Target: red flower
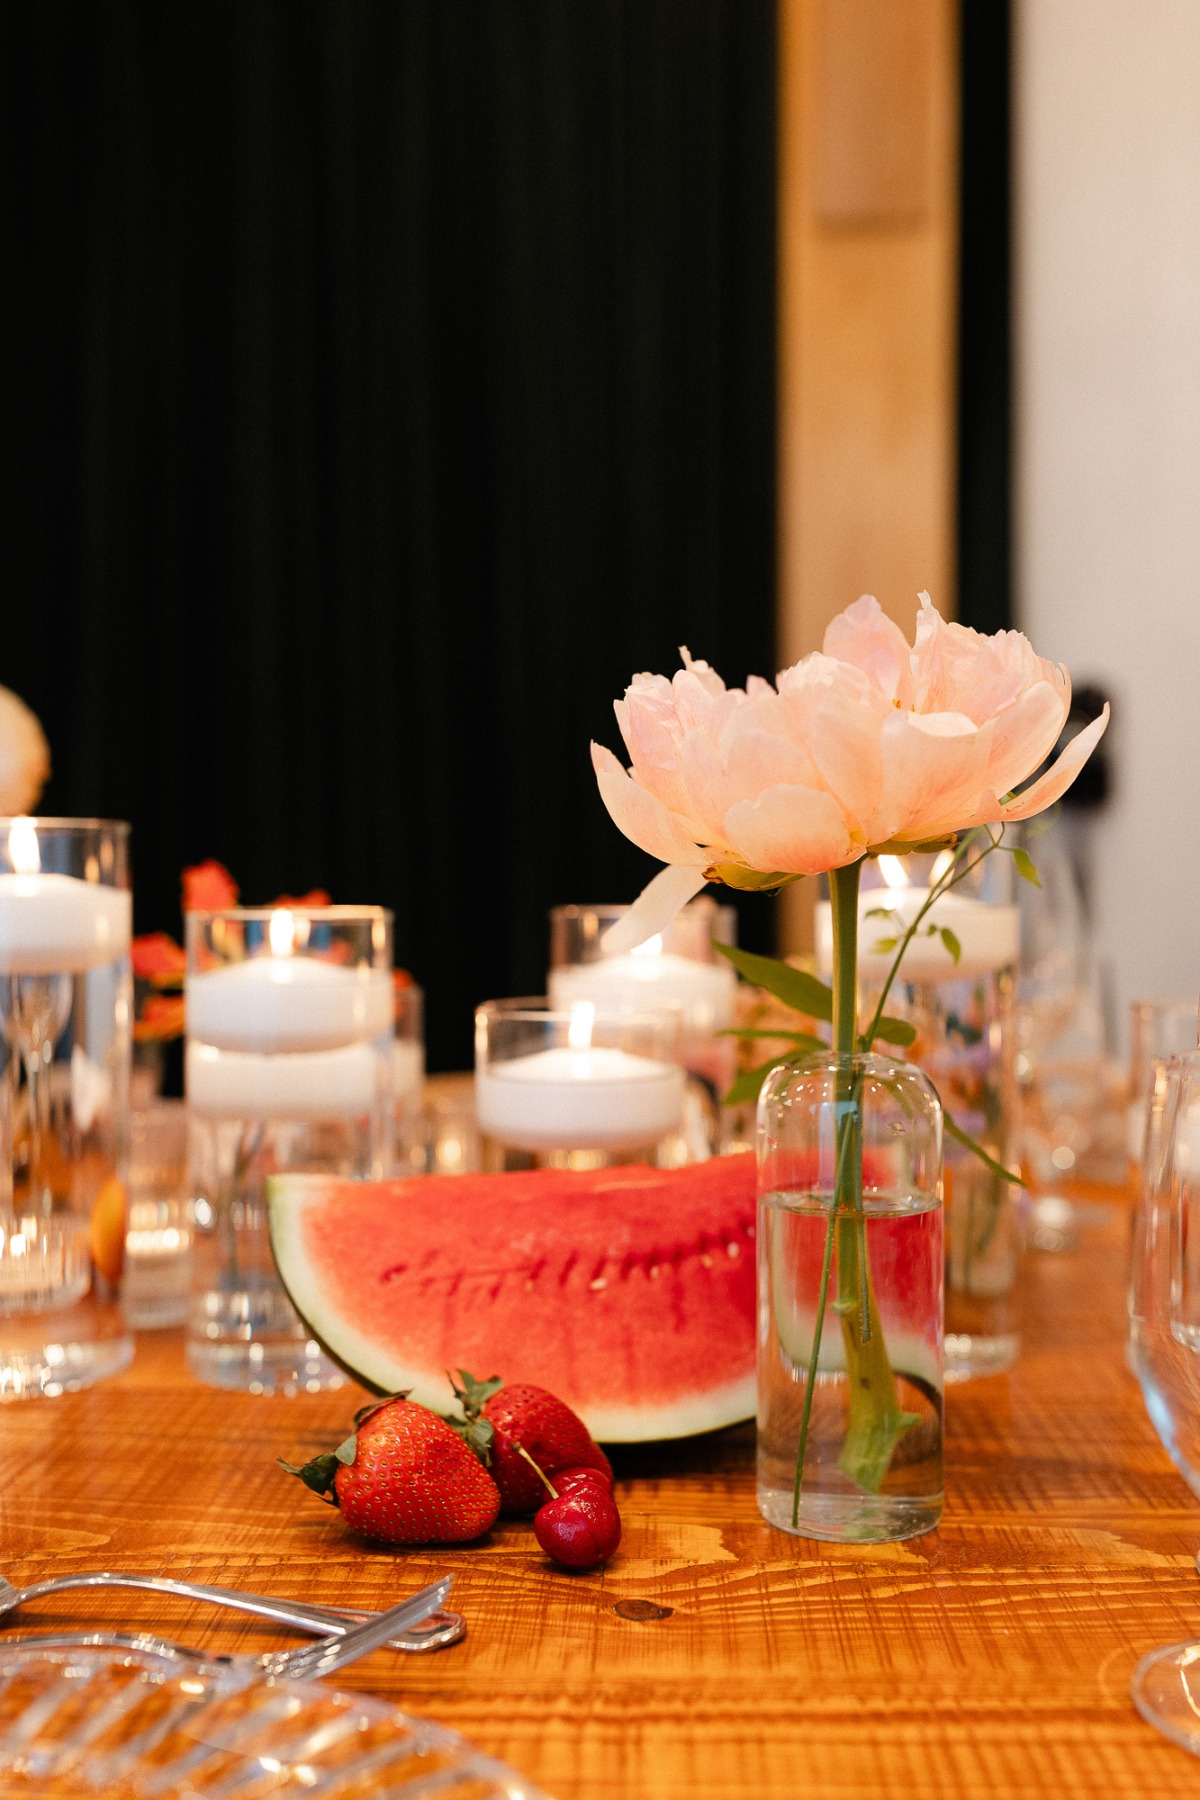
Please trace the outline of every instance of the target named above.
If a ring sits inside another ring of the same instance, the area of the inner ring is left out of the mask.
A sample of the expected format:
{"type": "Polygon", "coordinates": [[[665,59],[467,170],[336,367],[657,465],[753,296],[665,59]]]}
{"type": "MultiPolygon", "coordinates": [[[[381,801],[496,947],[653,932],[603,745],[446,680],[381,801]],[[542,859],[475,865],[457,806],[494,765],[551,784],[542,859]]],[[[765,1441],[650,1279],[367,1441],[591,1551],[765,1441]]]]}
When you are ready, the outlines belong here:
{"type": "Polygon", "coordinates": [[[277,908],[325,908],[331,906],[331,897],[326,890],[317,888],[301,896],[282,895],[271,904],[277,908]]]}

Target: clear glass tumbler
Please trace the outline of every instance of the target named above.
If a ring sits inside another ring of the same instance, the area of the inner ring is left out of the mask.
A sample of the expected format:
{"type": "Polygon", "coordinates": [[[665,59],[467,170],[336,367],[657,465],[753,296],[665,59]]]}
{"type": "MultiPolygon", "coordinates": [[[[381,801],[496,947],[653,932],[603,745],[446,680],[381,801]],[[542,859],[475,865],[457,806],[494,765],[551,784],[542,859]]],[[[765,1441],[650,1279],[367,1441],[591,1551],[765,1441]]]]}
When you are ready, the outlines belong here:
{"type": "Polygon", "coordinates": [[[934,1528],[942,1510],[943,1352],[942,1113],[933,1085],[917,1067],[879,1056],[826,1053],[780,1066],[764,1082],[758,1109],[759,1207],[758,1504],[765,1519],[788,1532],[835,1541],[877,1542],[905,1538],[934,1528]]]}
{"type": "MultiPolygon", "coordinates": [[[[1138,1221],[1130,1296],[1132,1356],[1150,1418],[1168,1454],[1195,1495],[1200,1496],[1200,1053],[1173,1058],[1166,1067],[1160,1128],[1146,1139],[1152,1152],[1138,1221]]],[[[1200,1642],[1192,1641],[1157,1649],[1141,1659],[1132,1677],[1131,1694],[1141,1714],[1173,1741],[1200,1755],[1200,1642]]]]}
{"type": "Polygon", "coordinates": [[[136,1330],[165,1328],[185,1324],[188,1311],[191,1265],[191,1224],[187,1185],[187,1117],[184,1101],[167,1099],[133,1112],[129,1177],[130,1192],[123,1299],[127,1320],[136,1330]]]}
{"type": "Polygon", "coordinates": [[[187,1356],[194,1371],[209,1383],[257,1392],[311,1390],[339,1384],[342,1378],[305,1331],[279,1281],[270,1248],[265,1189],[268,1176],[289,1170],[377,1178],[390,1173],[392,1156],[393,1006],[391,914],[381,908],[291,908],[194,913],[187,915],[186,1075],[194,1220],[193,1273],[187,1356]]]}
{"type": "Polygon", "coordinates": [[[424,1095],[425,1074],[424,1019],[424,990],[403,972],[397,971],[395,977],[395,1004],[393,1058],[394,1169],[397,1175],[426,1173],[427,1156],[424,1095]]]}
{"type": "Polygon", "coordinates": [[[477,1009],[475,1097],[485,1167],[504,1170],[535,1167],[594,1168],[624,1163],[661,1163],[670,1141],[677,1136],[684,1108],[685,1074],[679,1062],[679,1017],[674,1011],[600,1013],[592,1003],[580,1000],[567,1010],[550,1010],[540,998],[491,1001],[477,1009]]]}
{"type": "Polygon", "coordinates": [[[12,1111],[11,1198],[0,1209],[0,1395],[54,1394],[88,1385],[127,1366],[134,1348],[119,1301],[125,1251],[131,1039],[131,911],[127,825],[110,821],[16,818],[0,820],[0,1064],[7,1077],[12,1111]]]}

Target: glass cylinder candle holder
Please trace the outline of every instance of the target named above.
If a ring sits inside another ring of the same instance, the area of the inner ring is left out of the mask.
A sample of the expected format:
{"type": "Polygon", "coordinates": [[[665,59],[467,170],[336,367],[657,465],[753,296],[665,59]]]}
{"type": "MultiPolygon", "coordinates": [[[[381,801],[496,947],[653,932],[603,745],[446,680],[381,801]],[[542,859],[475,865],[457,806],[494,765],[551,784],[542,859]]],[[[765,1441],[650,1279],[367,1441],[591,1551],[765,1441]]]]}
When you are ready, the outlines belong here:
{"type": "MultiPolygon", "coordinates": [[[[968,879],[937,900],[909,945],[887,1000],[887,1011],[914,1024],[918,1036],[902,1054],[929,1074],[950,1118],[1004,1168],[1013,1165],[1016,1099],[1013,1020],[1014,974],[1019,945],[1019,916],[1011,897],[1010,859],[989,855],[968,879]],[[940,933],[952,932],[958,959],[940,933]]],[[[944,1163],[946,1275],[946,1379],[951,1382],[1000,1371],[1013,1363],[1019,1351],[1019,1276],[1022,1229],[1018,1189],[948,1135],[944,1163]]],[[[937,857],[883,857],[864,868],[859,905],[860,1017],[869,1018],[894,958],[897,941],[916,916],[945,865],[937,857]]],[[[832,929],[828,901],[817,906],[818,965],[826,976],[831,966],[832,929]]]]}
{"type": "Polygon", "coordinates": [[[737,980],[733,966],[714,949],[714,942],[736,944],[736,911],[703,895],[686,905],[667,929],[631,951],[614,955],[605,951],[605,934],[628,910],[628,906],[562,906],[552,909],[548,995],[551,1007],[562,1009],[584,1000],[603,1010],[677,1008],[681,1019],[681,1058],[693,1079],[685,1099],[684,1137],[698,1157],[721,1148],[732,1121],[720,1105],[735,1076],[736,1040],[720,1035],[735,1024],[737,980]]]}
{"type": "Polygon", "coordinates": [[[594,1168],[618,1164],[674,1160],[666,1147],[678,1133],[683,1114],[685,1074],[677,1059],[680,1024],[675,1012],[600,1012],[591,1002],[578,1001],[568,1010],[549,1009],[541,998],[492,1001],[476,1009],[475,1092],[484,1167],[507,1169],[537,1167],[594,1168]]]}
{"type": "Polygon", "coordinates": [[[11,1195],[0,1207],[0,1394],[53,1394],[87,1385],[128,1365],[134,1348],[119,1302],[126,1233],[132,997],[130,962],[131,922],[127,824],[110,821],[18,818],[0,820],[0,1055],[7,1078],[12,1114],[11,1195]]]}
{"type": "Polygon", "coordinates": [[[933,1085],[914,1065],[872,1055],[840,1055],[829,1051],[781,1065],[766,1078],[758,1104],[758,1504],[768,1522],[795,1534],[837,1541],[886,1541],[915,1535],[935,1527],[942,1509],[943,1353],[942,1114],[933,1085]]]}
{"type": "Polygon", "coordinates": [[[394,1168],[397,1175],[426,1173],[427,1155],[424,1100],[425,1060],[423,1020],[424,998],[422,989],[404,971],[396,971],[394,1001],[393,1086],[394,1168]]]}
{"type": "Polygon", "coordinates": [[[342,1380],[300,1323],[276,1274],[269,1241],[265,1189],[267,1176],[285,1171],[319,1172],[345,1177],[382,1177],[391,1167],[394,1018],[391,914],[381,908],[287,908],[194,913],[187,915],[186,1061],[190,1175],[194,1212],[193,1273],[187,1356],[194,1371],[209,1383],[257,1392],[315,1390],[342,1380]]]}

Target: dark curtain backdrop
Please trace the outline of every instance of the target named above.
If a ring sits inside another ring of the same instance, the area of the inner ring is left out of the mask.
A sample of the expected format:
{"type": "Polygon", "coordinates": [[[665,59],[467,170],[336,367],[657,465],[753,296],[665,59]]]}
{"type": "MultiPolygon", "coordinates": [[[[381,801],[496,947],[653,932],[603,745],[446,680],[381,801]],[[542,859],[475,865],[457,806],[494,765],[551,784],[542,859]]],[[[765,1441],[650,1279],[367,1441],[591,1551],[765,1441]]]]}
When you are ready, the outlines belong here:
{"type": "MultiPolygon", "coordinates": [[[[587,740],[618,741],[610,704],[637,668],[671,669],[683,641],[734,681],[774,668],[774,8],[771,0],[96,0],[27,2],[4,8],[0,60],[0,427],[4,448],[0,676],[38,711],[51,738],[55,771],[41,810],[127,816],[134,824],[137,929],[178,928],[179,869],[210,854],[228,863],[251,903],[313,886],[395,908],[397,955],[427,987],[431,1066],[467,1066],[473,1002],[543,987],[547,907],[560,900],[629,900],[657,866],[622,840],[597,800],[587,740]]],[[[743,940],[767,947],[773,903],[759,898],[743,910],[743,940]]]]}
{"type": "Polygon", "coordinates": [[[1012,576],[1011,389],[1011,0],[962,0],[960,11],[960,104],[961,126],[959,359],[958,364],[958,614],[964,623],[990,632],[1013,624],[1012,576]]]}

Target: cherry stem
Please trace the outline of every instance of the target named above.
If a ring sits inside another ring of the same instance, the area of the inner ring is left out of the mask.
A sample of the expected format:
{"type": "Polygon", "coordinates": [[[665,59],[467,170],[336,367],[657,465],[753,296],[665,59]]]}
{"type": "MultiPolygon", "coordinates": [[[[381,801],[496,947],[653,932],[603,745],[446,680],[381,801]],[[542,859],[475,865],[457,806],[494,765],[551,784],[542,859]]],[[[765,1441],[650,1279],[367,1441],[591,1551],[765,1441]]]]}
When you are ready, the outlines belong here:
{"type": "Polygon", "coordinates": [[[529,1453],[519,1444],[515,1444],[514,1447],[519,1455],[530,1465],[548,1490],[552,1498],[556,1499],[560,1496],[550,1480],[529,1453]]]}

